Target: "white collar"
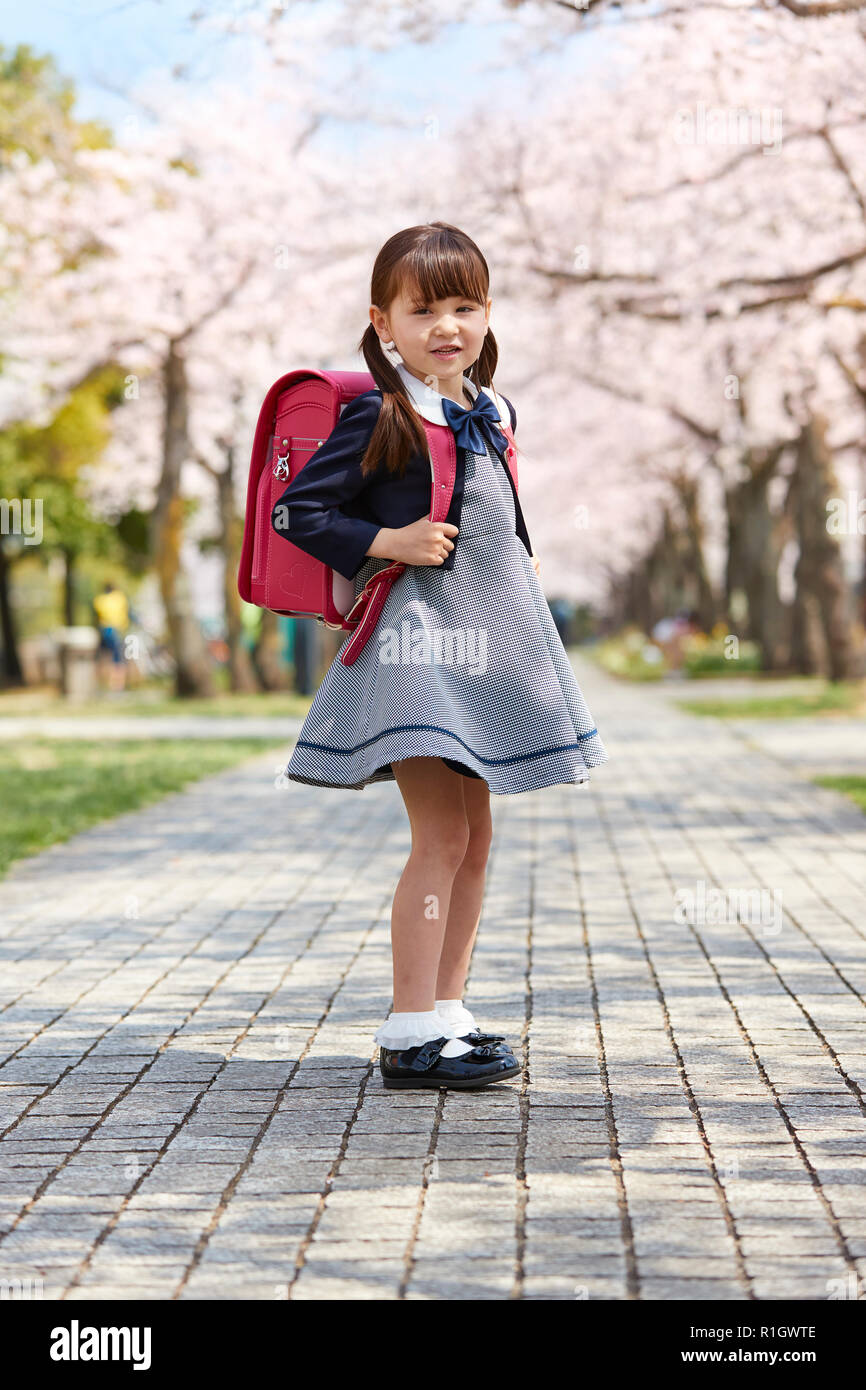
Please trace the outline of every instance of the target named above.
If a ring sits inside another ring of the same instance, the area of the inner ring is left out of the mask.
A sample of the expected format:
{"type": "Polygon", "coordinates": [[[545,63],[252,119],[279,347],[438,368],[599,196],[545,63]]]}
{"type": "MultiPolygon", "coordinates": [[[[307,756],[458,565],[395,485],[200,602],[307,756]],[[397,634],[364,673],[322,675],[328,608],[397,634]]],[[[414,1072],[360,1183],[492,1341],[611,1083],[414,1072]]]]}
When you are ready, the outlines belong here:
{"type": "MultiPolygon", "coordinates": [[[[443,396],[409,372],[404,363],[398,361],[396,368],[419,414],[434,424],[443,425],[447,424],[442,406],[443,396]]],[[[464,374],[461,380],[474,402],[480,389],[488,395],[496,406],[502,423],[510,426],[510,417],[507,406],[498,397],[492,387],[483,386],[479,388],[464,374]]]]}

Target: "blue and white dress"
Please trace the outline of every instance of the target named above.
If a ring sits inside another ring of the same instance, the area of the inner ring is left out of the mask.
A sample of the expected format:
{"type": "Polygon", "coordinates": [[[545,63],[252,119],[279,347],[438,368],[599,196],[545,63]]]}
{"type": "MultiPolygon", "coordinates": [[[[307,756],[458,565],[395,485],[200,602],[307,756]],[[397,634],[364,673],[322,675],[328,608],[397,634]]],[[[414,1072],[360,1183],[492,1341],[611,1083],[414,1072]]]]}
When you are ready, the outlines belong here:
{"type": "MultiPolygon", "coordinates": [[[[335,656],[313,700],[284,775],[305,784],[361,790],[371,783],[395,780],[392,762],[417,756],[437,756],[463,775],[483,778],[494,794],[507,795],[562,783],[588,782],[590,769],[609,758],[570,665],[530,557],[516,531],[514,499],[503,462],[488,441],[483,454],[464,449],[465,484],[453,568],[409,565],[392,586],[375,628],[356,660],[347,667],[335,656]]],[[[354,595],[390,560],[370,556],[354,577],[354,595]]]]}

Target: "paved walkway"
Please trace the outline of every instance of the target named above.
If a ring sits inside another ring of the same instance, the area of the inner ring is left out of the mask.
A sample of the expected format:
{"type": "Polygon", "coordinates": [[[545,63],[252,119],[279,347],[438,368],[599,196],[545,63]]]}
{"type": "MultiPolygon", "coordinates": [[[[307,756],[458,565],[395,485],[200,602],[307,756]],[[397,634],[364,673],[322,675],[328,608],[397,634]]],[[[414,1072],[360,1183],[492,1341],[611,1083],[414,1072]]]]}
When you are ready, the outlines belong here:
{"type": "MultiPolygon", "coordinates": [[[[791,718],[752,717],[732,718],[725,720],[727,728],[746,744],[746,756],[751,756],[751,750],[760,749],[804,776],[824,774],[837,775],[866,774],[866,717],[841,714],[826,714],[791,718]]],[[[814,682],[793,678],[789,681],[740,677],[735,680],[710,680],[671,682],[659,688],[668,699],[693,701],[722,699],[731,702],[757,696],[766,698],[814,691],[814,682]]]]}
{"type": "Polygon", "coordinates": [[[759,749],[788,767],[796,774],[808,777],[822,774],[837,775],[866,775],[866,720],[847,716],[816,716],[791,719],[760,718],[756,719],[734,719],[727,721],[732,733],[744,741],[744,756],[751,756],[751,750],[759,749]]]}
{"type": "Polygon", "coordinates": [[[0,1223],[0,1280],[42,1281],[45,1298],[320,1299],[816,1299],[864,1297],[866,1265],[864,856],[866,820],[855,807],[714,724],[677,711],[659,690],[621,686],[579,659],[575,666],[612,757],[587,785],[494,799],[495,836],[485,907],[467,998],[485,1025],[506,1031],[529,1060],[521,1079],[478,1093],[384,1093],[370,1036],[389,1008],[388,909],[408,848],[408,827],[394,783],[356,793],[276,784],[271,752],[18,865],[0,888],[3,920],[0,1223]]]}

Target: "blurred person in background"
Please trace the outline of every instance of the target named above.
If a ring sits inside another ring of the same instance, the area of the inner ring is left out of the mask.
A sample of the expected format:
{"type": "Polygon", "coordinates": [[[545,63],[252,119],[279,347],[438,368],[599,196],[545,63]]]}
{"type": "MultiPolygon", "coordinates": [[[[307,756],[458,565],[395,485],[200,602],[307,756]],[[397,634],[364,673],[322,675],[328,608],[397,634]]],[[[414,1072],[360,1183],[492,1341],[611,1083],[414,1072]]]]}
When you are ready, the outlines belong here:
{"type": "Polygon", "coordinates": [[[106,582],[103,591],[94,598],[93,603],[100,635],[98,659],[102,670],[109,658],[108,679],[110,691],[121,691],[125,688],[126,672],[124,649],[124,637],[129,625],[129,608],[126,596],[113,582],[106,582]]]}
{"type": "Polygon", "coordinates": [[[563,597],[554,597],[549,602],[549,607],[562,643],[566,646],[571,640],[571,628],[574,606],[571,601],[563,597]]]}
{"type": "Polygon", "coordinates": [[[674,669],[679,669],[683,663],[683,643],[686,638],[701,631],[700,616],[696,610],[679,609],[674,616],[665,617],[656,622],[651,632],[652,639],[662,650],[670,666],[674,669]]]}

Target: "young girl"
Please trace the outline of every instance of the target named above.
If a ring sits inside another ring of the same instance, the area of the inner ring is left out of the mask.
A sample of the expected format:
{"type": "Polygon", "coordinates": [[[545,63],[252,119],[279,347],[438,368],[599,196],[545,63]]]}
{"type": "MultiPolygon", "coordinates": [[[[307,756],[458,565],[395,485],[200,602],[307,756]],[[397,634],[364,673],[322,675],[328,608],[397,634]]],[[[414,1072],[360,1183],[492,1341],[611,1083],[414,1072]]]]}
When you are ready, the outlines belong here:
{"type": "Polygon", "coordinates": [[[520,1067],[501,1035],[482,1033],[461,999],[481,911],[491,834],[490,793],[511,794],[556,784],[588,782],[588,769],[608,760],[544,598],[517,494],[505,458],[504,424],[517,425],[514,407],[491,386],[498,353],[491,330],[488,265],[474,241],[455,227],[439,222],[402,230],[384,244],[372,270],[370,322],[359,344],[377,387],[347,404],[332,434],[287,488],[274,507],[273,524],[295,544],[354,581],[355,597],[377,571],[396,560],[408,565],[388,594],[374,632],[353,664],[332,661],[304,722],[285,775],[304,784],[361,789],[372,782],[397,781],[411,827],[411,853],[396,889],[392,911],[393,1011],[375,1035],[386,1088],[472,1088],[513,1077],[520,1067]],[[430,522],[431,465],[420,417],[454,429],[458,470],[447,520],[430,522]]]}

